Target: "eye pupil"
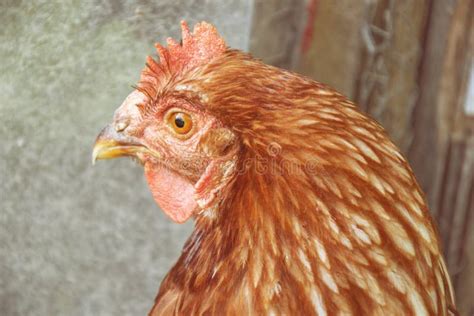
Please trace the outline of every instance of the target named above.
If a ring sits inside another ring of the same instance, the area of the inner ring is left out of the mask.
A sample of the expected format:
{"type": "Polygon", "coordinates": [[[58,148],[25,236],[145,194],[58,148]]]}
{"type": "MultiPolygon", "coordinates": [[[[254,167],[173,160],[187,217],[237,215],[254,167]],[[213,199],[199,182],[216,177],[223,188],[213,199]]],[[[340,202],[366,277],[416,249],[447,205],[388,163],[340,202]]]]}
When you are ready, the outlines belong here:
{"type": "Polygon", "coordinates": [[[179,128],[183,128],[185,126],[185,122],[182,116],[181,115],[177,115],[175,118],[175,125],[179,128]]]}
{"type": "Polygon", "coordinates": [[[188,114],[185,112],[172,112],[167,116],[167,121],[168,125],[172,130],[174,132],[180,135],[190,134],[188,133],[192,130],[193,124],[192,117],[188,114]]]}

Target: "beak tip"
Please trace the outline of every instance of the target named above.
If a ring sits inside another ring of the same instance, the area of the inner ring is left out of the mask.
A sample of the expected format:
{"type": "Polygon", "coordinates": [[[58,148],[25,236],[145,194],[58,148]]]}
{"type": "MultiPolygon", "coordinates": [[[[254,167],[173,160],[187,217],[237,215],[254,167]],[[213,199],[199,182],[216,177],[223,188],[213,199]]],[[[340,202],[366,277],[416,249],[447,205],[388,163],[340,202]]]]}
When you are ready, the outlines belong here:
{"type": "Polygon", "coordinates": [[[94,166],[97,160],[108,159],[129,156],[136,156],[138,153],[147,151],[146,147],[140,143],[137,139],[123,135],[117,133],[115,128],[110,125],[108,125],[101,131],[97,137],[92,151],[91,160],[92,165],[94,166]]]}
{"type": "Polygon", "coordinates": [[[91,157],[91,160],[92,166],[95,166],[99,153],[100,149],[99,151],[100,148],[94,147],[91,157]]]}

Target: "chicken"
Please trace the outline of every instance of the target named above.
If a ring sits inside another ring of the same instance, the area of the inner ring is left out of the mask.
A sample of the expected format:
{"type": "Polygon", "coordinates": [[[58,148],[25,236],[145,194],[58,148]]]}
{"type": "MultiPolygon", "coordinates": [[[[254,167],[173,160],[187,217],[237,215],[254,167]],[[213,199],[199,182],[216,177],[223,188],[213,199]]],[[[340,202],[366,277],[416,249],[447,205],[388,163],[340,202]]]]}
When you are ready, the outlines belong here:
{"type": "Polygon", "coordinates": [[[407,162],[379,124],[360,112],[355,104],[331,88],[297,74],[267,65],[245,53],[228,48],[213,26],[204,22],[197,24],[192,33],[182,21],[182,43],[167,39],[168,48],[156,44],[160,62],[148,57],[138,85],[114,114],[113,122],[98,135],[93,152],[93,160],[130,156],[143,164],[146,178],[155,201],[173,221],[180,223],[194,217],[195,228],[175,265],[163,281],[150,315],[359,315],[450,315],[456,313],[452,288],[440,248],[439,239],[429,213],[425,199],[407,162]]]}

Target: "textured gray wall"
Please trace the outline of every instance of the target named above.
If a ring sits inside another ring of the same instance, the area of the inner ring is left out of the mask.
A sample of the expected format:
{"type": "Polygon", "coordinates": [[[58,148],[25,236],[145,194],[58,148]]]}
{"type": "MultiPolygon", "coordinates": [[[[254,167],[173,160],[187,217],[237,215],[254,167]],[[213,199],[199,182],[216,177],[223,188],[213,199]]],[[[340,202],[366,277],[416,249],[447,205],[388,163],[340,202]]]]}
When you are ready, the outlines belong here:
{"type": "Polygon", "coordinates": [[[90,162],[91,147],[97,133],[111,118],[114,111],[136,82],[147,54],[154,54],[153,43],[169,36],[179,37],[179,20],[185,17],[191,25],[200,20],[206,20],[215,24],[231,46],[246,49],[248,44],[250,0],[220,1],[154,1],[150,5],[143,1],[14,1],[0,0],[0,7],[0,185],[0,315],[144,315],[151,306],[161,279],[177,258],[181,248],[192,227],[192,223],[181,225],[171,223],[154,203],[144,181],[141,168],[128,160],[100,162],[93,169],[90,162]]]}

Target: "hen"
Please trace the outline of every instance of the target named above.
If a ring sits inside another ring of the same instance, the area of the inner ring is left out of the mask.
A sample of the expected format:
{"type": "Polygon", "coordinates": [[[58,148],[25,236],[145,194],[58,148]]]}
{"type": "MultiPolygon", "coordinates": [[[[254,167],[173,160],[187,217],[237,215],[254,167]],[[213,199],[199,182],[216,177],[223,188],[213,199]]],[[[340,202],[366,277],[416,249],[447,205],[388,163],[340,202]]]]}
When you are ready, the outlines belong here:
{"type": "Polygon", "coordinates": [[[132,156],[144,165],[145,176],[155,200],[172,220],[181,223],[193,216],[195,228],[178,261],[163,281],[150,315],[252,314],[265,315],[447,315],[455,313],[453,293],[435,229],[422,193],[407,162],[379,124],[361,113],[353,103],[329,87],[299,75],[267,65],[245,53],[228,48],[214,27],[204,22],[196,25],[192,33],[182,21],[182,43],[167,40],[168,48],[156,45],[160,63],[149,57],[137,86],[115,113],[113,122],[98,135],[92,160],[132,156]]]}

